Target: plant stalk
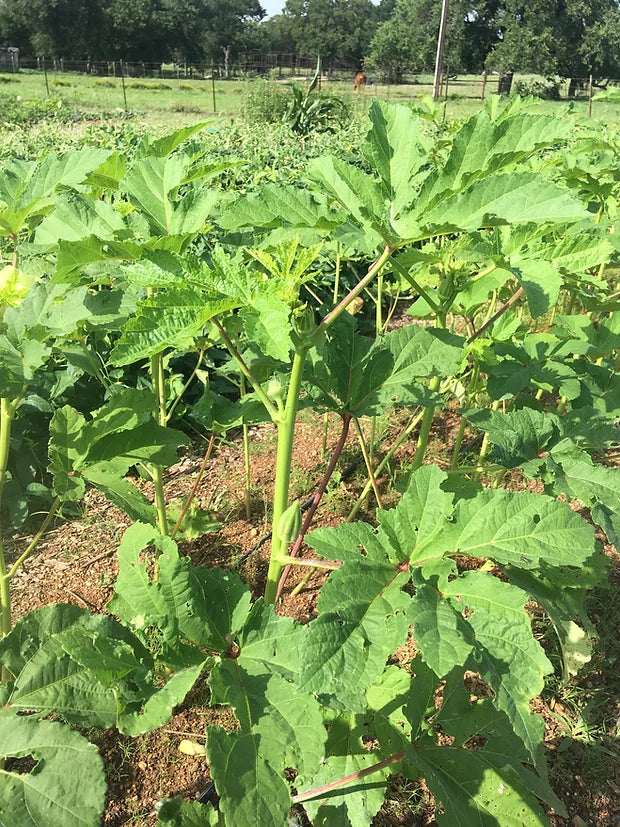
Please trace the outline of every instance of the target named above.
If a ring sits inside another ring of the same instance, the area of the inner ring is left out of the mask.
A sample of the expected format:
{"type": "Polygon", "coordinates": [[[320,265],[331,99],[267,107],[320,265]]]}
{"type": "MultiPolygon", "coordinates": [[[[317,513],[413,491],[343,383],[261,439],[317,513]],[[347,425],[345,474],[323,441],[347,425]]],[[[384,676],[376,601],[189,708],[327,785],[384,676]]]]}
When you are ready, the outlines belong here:
{"type": "Polygon", "coordinates": [[[21,566],[34,550],[53,518],[60,503],[60,496],[57,496],[53,502],[48,513],[39,529],[25,550],[13,564],[9,570],[7,575],[10,581],[21,566]]]}
{"type": "MultiPolygon", "coordinates": [[[[290,557],[293,558],[297,556],[300,550],[305,536],[311,524],[312,520],[342,452],[348,436],[351,419],[351,414],[345,413],[342,417],[342,428],[340,436],[329,463],[308,510],[306,514],[299,534],[290,552],[290,557]]],[[[280,596],[290,569],[290,563],[284,569],[278,585],[276,599],[280,596]]]]}
{"type": "MultiPolygon", "coordinates": [[[[3,397],[0,401],[0,508],[1,506],[1,497],[8,466],[11,426],[15,408],[8,399],[3,397]]],[[[10,579],[7,569],[1,522],[0,525],[0,639],[10,632],[11,624],[10,579]]],[[[0,681],[4,684],[11,676],[3,666],[0,681]]]]}
{"type": "Polygon", "coordinates": [[[282,516],[288,505],[289,486],[295,424],[304,366],[308,347],[301,346],[295,351],[283,417],[277,421],[278,436],[275,486],[273,504],[271,553],[264,598],[267,604],[275,603],[278,585],[287,555],[287,545],[278,537],[278,527],[282,516]]]}
{"type": "MultiPolygon", "coordinates": [[[[244,499],[246,520],[250,521],[251,515],[251,472],[250,451],[249,428],[248,424],[244,422],[242,425],[242,434],[244,458],[244,499]]],[[[241,372],[240,377],[240,396],[243,397],[246,393],[246,382],[245,377],[241,372]]]]}
{"type": "MultiPolygon", "coordinates": [[[[418,425],[423,416],[423,412],[414,415],[384,457],[375,470],[375,478],[379,475],[388,464],[398,449],[418,425]]],[[[368,480],[363,490],[348,516],[345,522],[352,522],[356,516],[372,488],[371,482],[368,480]]]]}
{"type": "Polygon", "coordinates": [[[383,252],[371,266],[366,274],[358,283],[323,319],[315,331],[312,337],[312,344],[315,344],[328,327],[344,312],[349,304],[364,290],[377,274],[381,271],[393,252],[392,248],[386,246],[383,252]]]}
{"type": "Polygon", "coordinates": [[[377,763],[332,782],[296,795],[292,799],[294,803],[300,803],[322,795],[373,773],[399,762],[405,757],[406,751],[404,750],[377,763]]]}
{"type": "Polygon", "coordinates": [[[176,408],[195,377],[196,377],[206,350],[202,349],[199,352],[198,359],[195,367],[171,406],[166,415],[166,423],[168,423],[172,417],[176,408]]]}
{"type": "Polygon", "coordinates": [[[336,253],[335,272],[335,276],[333,298],[333,303],[337,304],[338,299],[340,278],[341,265],[341,261],[340,242],[336,242],[336,253]]]}
{"type": "Polygon", "coordinates": [[[379,491],[375,475],[373,471],[371,458],[369,454],[363,432],[360,425],[359,420],[355,417],[354,423],[363,457],[366,465],[369,480],[373,489],[378,506],[382,509],[384,507],[381,495],[379,491]]]}
{"type": "Polygon", "coordinates": [[[172,539],[174,539],[196,494],[199,485],[212,452],[216,434],[213,431],[197,475],[191,490],[176,522],[170,535],[172,539]]]}
{"type": "Polygon", "coordinates": [[[380,337],[383,331],[382,305],[383,299],[383,277],[381,272],[379,272],[377,278],[377,286],[376,309],[375,317],[376,337],[380,337]]]}
{"type": "MultiPolygon", "coordinates": [[[[422,465],[427,447],[429,435],[435,412],[435,407],[427,407],[424,411],[415,453],[412,466],[412,470],[416,470],[422,465]]],[[[441,382],[439,377],[433,376],[429,383],[429,389],[433,392],[439,390],[441,382]]]]}
{"type": "MultiPolygon", "coordinates": [[[[157,406],[156,419],[161,426],[166,427],[167,421],[165,387],[163,367],[163,352],[151,356],[150,363],[151,378],[157,406]]],[[[162,535],[168,536],[168,526],[163,481],[163,471],[162,466],[152,466],[152,473],[155,491],[155,503],[157,514],[158,527],[162,535]]]]}
{"type": "Polygon", "coordinates": [[[337,561],[330,562],[318,559],[312,559],[293,557],[289,555],[283,558],[283,561],[289,566],[294,565],[329,570],[338,570],[342,565],[341,561],[337,561]]]}
{"type": "Polygon", "coordinates": [[[418,283],[402,265],[398,261],[396,258],[392,260],[392,264],[402,275],[410,285],[426,302],[436,314],[440,313],[441,309],[438,303],[434,301],[424,287],[418,283]]]}
{"type": "Polygon", "coordinates": [[[231,340],[218,318],[215,315],[212,320],[219,332],[227,348],[240,367],[242,373],[249,382],[269,413],[272,422],[276,423],[280,420],[281,416],[279,411],[269,398],[259,382],[254,377],[249,367],[231,340]]]}
{"type": "MultiPolygon", "coordinates": [[[[489,439],[488,432],[485,431],[478,459],[477,468],[474,474],[474,481],[478,482],[483,471],[484,467],[484,461],[489,448],[490,439],[489,439]]],[[[495,400],[491,406],[491,410],[496,411],[498,410],[500,404],[500,400],[495,400]]]]}
{"type": "MultiPolygon", "coordinates": [[[[455,469],[458,467],[462,442],[467,422],[462,416],[461,419],[455,442],[452,458],[451,469],[455,469]]],[[[466,395],[466,403],[468,404],[471,399],[474,395],[476,391],[476,387],[480,371],[480,360],[476,358],[470,379],[468,385],[466,395]]]]}
{"type": "Polygon", "coordinates": [[[501,307],[468,339],[468,343],[470,343],[479,337],[519,299],[524,292],[523,287],[519,287],[510,299],[501,307]]]}

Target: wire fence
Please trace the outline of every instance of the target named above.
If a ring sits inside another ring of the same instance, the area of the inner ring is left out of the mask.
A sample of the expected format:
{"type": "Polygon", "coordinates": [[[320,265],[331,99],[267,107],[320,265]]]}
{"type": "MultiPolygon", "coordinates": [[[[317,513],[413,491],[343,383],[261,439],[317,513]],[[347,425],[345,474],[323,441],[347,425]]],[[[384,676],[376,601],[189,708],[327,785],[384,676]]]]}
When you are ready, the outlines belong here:
{"type": "MultiPolygon", "coordinates": [[[[111,60],[103,61],[84,60],[80,61],[44,57],[28,60],[15,55],[15,50],[0,50],[0,81],[34,76],[42,79],[35,95],[59,93],[65,96],[72,84],[71,76],[81,78],[76,84],[82,89],[92,86],[91,94],[105,86],[119,86],[119,101],[127,110],[134,89],[178,90],[201,89],[209,94],[211,111],[218,112],[216,96],[224,94],[223,80],[248,81],[261,77],[284,83],[291,80],[308,84],[316,70],[317,56],[288,53],[251,52],[238,59],[204,63],[111,60]]],[[[439,87],[439,99],[483,100],[490,94],[533,94],[556,100],[585,100],[591,103],[594,92],[601,88],[592,78],[538,78],[530,75],[502,74],[486,71],[478,75],[456,75],[447,69],[442,75],[439,87]]],[[[406,102],[434,93],[433,72],[400,70],[396,79],[368,66],[365,74],[366,84],[360,93],[406,102]]],[[[359,67],[336,61],[322,61],[321,88],[341,92],[353,88],[353,81],[359,67]]],[[[612,79],[605,82],[606,86],[620,83],[612,79]]]]}
{"type": "MultiPolygon", "coordinates": [[[[158,62],[123,60],[67,60],[60,58],[39,57],[35,59],[25,59],[0,61],[0,71],[11,72],[30,71],[79,74],[105,78],[119,77],[168,80],[206,80],[213,76],[217,79],[241,79],[249,77],[270,75],[275,78],[298,77],[311,77],[316,70],[317,57],[288,53],[266,53],[252,52],[234,60],[192,62],[158,62]]],[[[357,70],[354,66],[336,60],[322,64],[322,71],[335,78],[354,75],[357,70]]]]}

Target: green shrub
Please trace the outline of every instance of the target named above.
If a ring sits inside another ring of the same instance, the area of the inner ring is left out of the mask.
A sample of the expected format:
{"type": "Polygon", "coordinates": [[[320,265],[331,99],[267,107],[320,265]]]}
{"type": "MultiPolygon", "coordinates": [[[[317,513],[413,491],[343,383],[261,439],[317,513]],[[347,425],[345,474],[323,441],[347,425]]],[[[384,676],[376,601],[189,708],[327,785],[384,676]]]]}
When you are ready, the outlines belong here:
{"type": "Polygon", "coordinates": [[[522,97],[532,96],[547,100],[559,100],[561,96],[561,86],[562,80],[558,77],[545,78],[519,79],[514,84],[514,93],[522,97]]]}
{"type": "Polygon", "coordinates": [[[5,124],[30,124],[45,121],[53,121],[66,123],[85,119],[84,114],[67,106],[59,95],[44,99],[24,99],[21,95],[0,97],[1,122],[5,124]]]}
{"type": "Polygon", "coordinates": [[[261,79],[257,79],[246,84],[243,94],[241,112],[244,119],[250,124],[276,123],[282,120],[287,110],[289,100],[286,90],[272,82],[261,79]]]}
{"type": "Polygon", "coordinates": [[[200,107],[196,106],[181,104],[175,104],[173,108],[175,112],[179,113],[194,114],[201,114],[203,110],[200,107]]]}
{"type": "Polygon", "coordinates": [[[116,83],[110,79],[104,78],[96,78],[94,81],[94,85],[104,88],[116,88],[116,83]]]}
{"type": "Polygon", "coordinates": [[[73,84],[66,80],[59,78],[53,78],[50,85],[55,88],[66,87],[72,87],[73,84]]]}
{"type": "Polygon", "coordinates": [[[19,78],[13,75],[0,75],[0,84],[18,83],[21,82],[19,78]]]}
{"type": "Polygon", "coordinates": [[[194,88],[191,84],[185,83],[180,83],[179,85],[179,89],[181,90],[188,91],[192,91],[194,88]]]}

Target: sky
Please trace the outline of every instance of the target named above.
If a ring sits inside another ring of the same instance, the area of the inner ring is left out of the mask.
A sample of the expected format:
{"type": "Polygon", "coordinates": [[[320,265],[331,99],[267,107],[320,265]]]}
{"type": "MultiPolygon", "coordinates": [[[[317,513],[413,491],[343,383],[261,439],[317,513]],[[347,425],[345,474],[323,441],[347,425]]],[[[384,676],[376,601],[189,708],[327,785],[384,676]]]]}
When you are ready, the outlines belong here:
{"type": "Polygon", "coordinates": [[[277,14],[281,12],[284,6],[285,0],[260,0],[260,3],[267,13],[267,17],[277,14]]]}

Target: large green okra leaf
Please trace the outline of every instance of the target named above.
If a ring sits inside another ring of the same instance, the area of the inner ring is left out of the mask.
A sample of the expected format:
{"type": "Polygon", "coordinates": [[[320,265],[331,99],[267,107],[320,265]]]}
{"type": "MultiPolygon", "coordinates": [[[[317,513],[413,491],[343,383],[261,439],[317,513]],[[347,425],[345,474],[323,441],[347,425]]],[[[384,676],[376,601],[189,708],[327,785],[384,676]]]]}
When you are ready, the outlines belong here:
{"type": "MultiPolygon", "coordinates": [[[[525,606],[529,595],[516,585],[510,585],[485,572],[458,573],[452,558],[459,555],[486,557],[504,566],[507,572],[523,570],[532,577],[547,580],[553,572],[577,572],[596,557],[593,529],[566,504],[542,495],[487,490],[455,502],[454,495],[442,489],[448,477],[432,465],[415,471],[397,508],[380,512],[378,532],[353,530],[349,525],[333,529],[318,529],[306,539],[321,555],[344,559],[343,566],[330,576],[319,601],[319,617],[308,625],[301,683],[316,692],[331,693],[346,706],[378,676],[388,656],[381,643],[397,646],[399,611],[405,612],[424,659],[440,678],[457,666],[478,670],[494,690],[494,704],[506,713],[535,763],[539,761],[538,746],[542,733],[542,721],[531,714],[528,701],[538,693],[551,666],[533,636],[525,606]],[[416,593],[401,605],[400,589],[411,578],[416,593]],[[345,555],[337,551],[339,545],[347,548],[345,555]]],[[[565,619],[578,614],[572,592],[559,610],[565,619]]]]}
{"type": "Polygon", "coordinates": [[[40,721],[30,717],[18,716],[11,708],[0,710],[0,726],[3,741],[0,745],[0,758],[7,762],[0,774],[0,826],[8,827],[98,827],[105,802],[106,785],[103,762],[96,748],[81,735],[58,722],[40,721]],[[12,770],[11,759],[34,759],[35,765],[30,771],[12,770]]]}
{"type": "Polygon", "coordinates": [[[412,324],[374,340],[357,333],[354,319],[346,314],[329,329],[325,338],[310,355],[306,375],[308,390],[317,405],[342,413],[347,412],[356,417],[379,414],[387,408],[399,405],[435,405],[441,403],[441,398],[431,393],[419,380],[433,376],[449,376],[457,372],[462,358],[463,339],[441,330],[431,330],[412,324]]]}
{"type": "Polygon", "coordinates": [[[68,721],[80,726],[117,727],[124,733],[135,735],[150,731],[168,722],[174,707],[180,703],[198,678],[204,666],[204,657],[195,658],[193,665],[174,674],[159,689],[153,686],[154,659],[142,643],[129,629],[108,616],[95,615],[71,605],[52,605],[32,612],[18,621],[9,635],[0,643],[0,661],[15,678],[8,686],[6,704],[14,710],[42,715],[58,712],[68,721]]]}
{"type": "Polygon", "coordinates": [[[316,697],[299,686],[297,679],[300,667],[301,645],[306,630],[290,619],[278,617],[272,607],[259,602],[255,604],[245,625],[234,644],[214,667],[209,679],[213,703],[231,705],[239,727],[233,734],[218,727],[207,727],[207,757],[220,798],[220,807],[229,825],[248,823],[284,823],[292,802],[288,783],[284,774],[285,769],[296,769],[299,783],[303,783],[315,773],[324,755],[325,734],[321,709],[316,697]]]}
{"type": "Polygon", "coordinates": [[[188,657],[190,663],[203,660],[198,650],[182,644],[183,639],[216,652],[224,652],[233,644],[235,635],[247,619],[250,606],[250,596],[247,588],[236,575],[219,569],[211,570],[191,565],[189,559],[179,555],[175,541],[164,537],[152,526],[136,523],[125,532],[118,551],[120,569],[113,597],[107,607],[143,635],[153,625],[161,630],[165,647],[163,657],[181,665],[188,657]],[[149,575],[149,566],[143,555],[144,549],[152,545],[160,552],[158,558],[159,576],[156,581],[149,575]]]}
{"type": "Polygon", "coordinates": [[[111,150],[95,149],[72,149],[60,155],[49,155],[40,162],[32,162],[15,159],[5,162],[0,169],[0,236],[18,235],[27,224],[52,211],[54,204],[54,195],[60,188],[73,188],[83,182],[87,175],[101,165],[111,154],[111,150]]]}

